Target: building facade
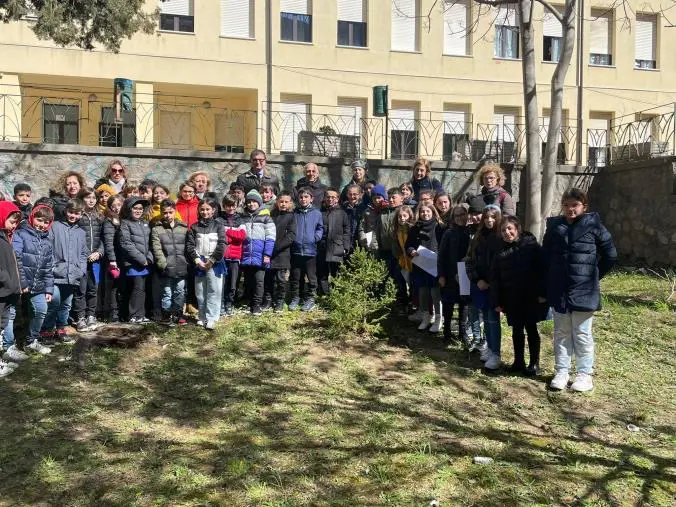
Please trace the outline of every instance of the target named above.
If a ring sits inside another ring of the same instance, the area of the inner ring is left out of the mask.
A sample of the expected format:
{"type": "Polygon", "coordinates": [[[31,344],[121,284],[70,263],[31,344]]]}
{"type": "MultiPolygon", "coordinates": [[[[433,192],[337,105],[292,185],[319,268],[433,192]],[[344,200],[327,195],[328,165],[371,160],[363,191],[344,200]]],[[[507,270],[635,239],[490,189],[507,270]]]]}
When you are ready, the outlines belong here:
{"type": "MultiPolygon", "coordinates": [[[[492,160],[519,163],[525,160],[521,54],[518,16],[509,6],[496,9],[461,0],[206,0],[148,0],[147,9],[161,9],[157,33],[125,40],[119,53],[62,48],[34,36],[28,19],[4,25],[0,33],[0,141],[245,152],[257,146],[273,152],[325,156],[406,159],[423,156],[436,160],[492,160]],[[117,77],[133,80],[133,93],[118,111],[115,105],[113,83],[117,77]],[[375,116],[373,86],[387,86],[388,117],[375,116]]],[[[676,60],[667,48],[676,46],[676,28],[670,28],[657,0],[629,0],[634,12],[608,7],[613,3],[594,0],[584,5],[580,70],[575,55],[565,81],[563,123],[559,138],[559,162],[604,165],[609,159],[659,154],[674,149],[674,103],[676,99],[676,60]],[[577,121],[578,97],[582,99],[582,134],[577,121]],[[579,151],[576,141],[579,134],[583,147],[579,151]]],[[[536,4],[534,13],[541,138],[547,138],[550,79],[559,57],[562,33],[560,23],[536,4]]]]}

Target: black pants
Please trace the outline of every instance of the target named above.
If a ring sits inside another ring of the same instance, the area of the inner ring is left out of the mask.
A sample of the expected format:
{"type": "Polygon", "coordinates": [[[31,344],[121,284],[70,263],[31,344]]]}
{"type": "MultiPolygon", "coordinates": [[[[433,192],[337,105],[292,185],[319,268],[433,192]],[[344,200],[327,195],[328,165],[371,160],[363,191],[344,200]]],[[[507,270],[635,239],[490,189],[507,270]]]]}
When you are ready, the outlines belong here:
{"type": "Polygon", "coordinates": [[[330,295],[330,287],[329,278],[336,277],[342,262],[329,262],[322,259],[317,262],[317,274],[320,294],[326,295],[330,295]]]}
{"type": "Polygon", "coordinates": [[[193,306],[197,308],[198,305],[195,290],[195,271],[196,267],[193,262],[188,261],[188,273],[186,276],[186,304],[193,306]]]}
{"type": "MultiPolygon", "coordinates": [[[[266,285],[271,284],[272,287],[270,291],[270,297],[273,304],[279,304],[285,302],[290,276],[290,269],[271,269],[266,274],[266,285]]],[[[268,287],[266,286],[266,299],[267,295],[268,287]]]]}
{"type": "Polygon", "coordinates": [[[299,299],[300,293],[300,283],[304,276],[307,276],[308,282],[304,287],[303,299],[314,298],[316,294],[317,285],[316,264],[316,257],[303,256],[297,255],[292,255],[291,260],[290,293],[292,299],[299,299]]]}
{"type": "Polygon", "coordinates": [[[17,306],[20,296],[19,294],[16,294],[1,298],[0,299],[0,331],[4,331],[7,326],[9,321],[10,311],[10,306],[17,306]]]}
{"type": "Polygon", "coordinates": [[[227,273],[224,278],[223,297],[223,307],[234,307],[236,300],[239,276],[240,268],[239,262],[233,261],[226,261],[227,269],[227,273]]]}
{"type": "Polygon", "coordinates": [[[96,316],[96,311],[98,296],[98,286],[95,279],[92,265],[88,262],[87,273],[81,278],[79,286],[76,289],[73,296],[73,308],[72,315],[75,322],[79,320],[92,316],[96,316]]]}
{"type": "Polygon", "coordinates": [[[460,340],[467,341],[468,310],[466,302],[462,300],[455,302],[447,302],[442,299],[443,329],[445,338],[449,338],[451,331],[451,325],[456,305],[458,308],[458,337],[460,340]]]}
{"type": "Polygon", "coordinates": [[[131,318],[141,319],[145,317],[146,293],[146,276],[137,276],[133,277],[127,277],[127,291],[129,313],[128,317],[131,318]]]}
{"type": "Polygon", "coordinates": [[[514,350],[515,365],[525,365],[525,345],[526,337],[524,331],[526,331],[529,351],[530,355],[530,365],[539,364],[540,354],[540,345],[541,341],[537,327],[537,323],[531,320],[518,320],[512,327],[512,338],[514,350]]]}
{"type": "Polygon", "coordinates": [[[266,270],[262,267],[250,266],[242,266],[241,269],[245,279],[245,284],[250,307],[253,308],[261,305],[264,293],[264,282],[266,270]]]}
{"type": "Polygon", "coordinates": [[[120,303],[125,295],[125,282],[126,278],[121,274],[117,279],[113,278],[106,269],[105,279],[104,308],[104,317],[111,322],[115,322],[128,319],[128,306],[120,303]]]}

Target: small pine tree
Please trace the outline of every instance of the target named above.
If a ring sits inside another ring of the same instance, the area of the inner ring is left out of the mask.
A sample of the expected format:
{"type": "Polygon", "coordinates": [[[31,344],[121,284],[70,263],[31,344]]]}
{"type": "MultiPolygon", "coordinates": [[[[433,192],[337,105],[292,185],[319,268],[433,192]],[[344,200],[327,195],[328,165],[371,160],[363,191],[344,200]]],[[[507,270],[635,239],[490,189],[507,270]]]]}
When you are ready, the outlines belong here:
{"type": "Polygon", "coordinates": [[[357,249],[346,263],[342,265],[337,276],[332,281],[332,287],[328,302],[328,314],[330,325],[329,334],[336,337],[341,337],[359,334],[375,335],[382,331],[380,322],[390,314],[390,307],[396,298],[396,288],[394,282],[389,276],[387,267],[385,263],[374,258],[362,249],[357,249]]]}

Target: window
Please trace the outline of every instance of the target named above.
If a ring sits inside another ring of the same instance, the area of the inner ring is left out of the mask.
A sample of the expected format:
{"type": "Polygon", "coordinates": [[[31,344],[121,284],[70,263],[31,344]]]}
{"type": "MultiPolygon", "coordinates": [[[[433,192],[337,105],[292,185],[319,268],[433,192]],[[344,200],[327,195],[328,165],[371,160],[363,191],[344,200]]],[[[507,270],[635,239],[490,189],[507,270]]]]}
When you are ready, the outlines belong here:
{"type": "Polygon", "coordinates": [[[74,104],[55,104],[43,103],[43,142],[54,144],[78,144],[79,140],[79,106],[74,104]]]}
{"type": "Polygon", "coordinates": [[[608,140],[609,120],[606,118],[595,118],[591,117],[588,123],[587,135],[588,153],[588,165],[591,167],[605,167],[609,158],[609,145],[608,140]]]}
{"type": "Polygon", "coordinates": [[[365,0],[338,0],[338,9],[337,32],[338,45],[346,46],[367,47],[366,3],[365,0]]]}
{"type": "Polygon", "coordinates": [[[160,29],[166,31],[189,32],[194,32],[194,13],[192,0],[166,0],[160,3],[160,29]]]}
{"type": "Polygon", "coordinates": [[[191,112],[170,111],[162,110],[160,113],[160,148],[183,149],[191,149],[190,139],[191,119],[191,112]]]}
{"type": "Polygon", "coordinates": [[[468,55],[468,40],[467,36],[468,18],[469,11],[467,2],[464,0],[444,0],[444,55],[468,55]]]}
{"type": "Polygon", "coordinates": [[[494,113],[494,123],[496,127],[496,134],[494,137],[498,145],[488,151],[492,156],[496,156],[499,161],[504,162],[511,163],[515,162],[516,154],[516,119],[519,114],[506,108],[502,108],[494,113]]]}
{"type": "Polygon", "coordinates": [[[450,105],[445,107],[443,114],[443,160],[466,160],[470,158],[471,154],[471,149],[469,141],[469,132],[471,132],[471,126],[468,122],[469,113],[468,112],[469,107],[460,105],[450,105]]]}
{"type": "Polygon", "coordinates": [[[281,0],[280,4],[281,10],[281,40],[287,41],[312,43],[312,19],[309,0],[281,0]]]}
{"type": "Polygon", "coordinates": [[[391,0],[391,50],[400,51],[414,52],[418,50],[418,4],[417,0],[391,0]]]}
{"type": "Polygon", "coordinates": [[[227,37],[250,39],[254,37],[254,0],[221,0],[221,35],[227,37]]]}
{"type": "Polygon", "coordinates": [[[592,10],[592,22],[589,24],[590,28],[590,65],[609,66],[613,64],[612,57],[611,43],[612,39],[612,21],[613,12],[597,11],[592,10]]]}
{"type": "Polygon", "coordinates": [[[545,12],[543,18],[543,60],[549,62],[558,62],[560,58],[561,45],[562,41],[562,26],[558,19],[549,12],[545,12]]]}
{"type": "Polygon", "coordinates": [[[635,68],[644,69],[656,69],[656,17],[648,15],[637,15],[635,31],[635,68]]]}
{"type": "Polygon", "coordinates": [[[495,38],[494,57],[503,58],[519,59],[519,25],[514,7],[500,7],[494,22],[495,26],[495,38]]]}
{"type": "Polygon", "coordinates": [[[342,153],[352,153],[356,156],[365,150],[368,145],[368,133],[366,128],[362,128],[364,114],[367,107],[367,99],[353,98],[342,98],[338,97],[338,110],[340,118],[341,131],[346,134],[341,142],[345,144],[341,149],[342,153]]]}
{"type": "Polygon", "coordinates": [[[402,104],[389,110],[391,159],[416,159],[418,151],[418,132],[416,126],[416,114],[417,106],[402,104]]]}
{"type": "Polygon", "coordinates": [[[280,153],[295,153],[300,149],[299,137],[302,132],[310,130],[310,123],[309,119],[310,107],[310,98],[301,96],[289,96],[282,97],[281,108],[280,135],[280,153]]]}
{"type": "Polygon", "coordinates": [[[111,147],[136,147],[136,111],[121,111],[122,122],[115,121],[115,107],[102,107],[101,114],[102,119],[99,125],[99,145],[111,147]]]}

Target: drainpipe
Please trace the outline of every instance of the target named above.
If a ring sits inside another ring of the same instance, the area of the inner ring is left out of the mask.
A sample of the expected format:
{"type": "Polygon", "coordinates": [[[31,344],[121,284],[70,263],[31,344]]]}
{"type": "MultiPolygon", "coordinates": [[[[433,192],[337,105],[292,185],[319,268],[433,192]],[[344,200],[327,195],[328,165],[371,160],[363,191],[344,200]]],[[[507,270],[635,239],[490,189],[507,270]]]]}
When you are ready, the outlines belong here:
{"type": "Polygon", "coordinates": [[[272,9],[271,0],[266,0],[266,64],[267,80],[266,89],[267,95],[266,128],[266,153],[270,154],[272,146],[271,142],[272,120],[272,64],[272,9]]]}
{"type": "Polygon", "coordinates": [[[583,74],[584,70],[584,54],[583,50],[584,38],[584,0],[579,0],[578,5],[578,15],[577,60],[577,125],[576,148],[576,165],[578,168],[582,166],[583,154],[582,155],[583,139],[583,91],[584,79],[583,74]]]}

